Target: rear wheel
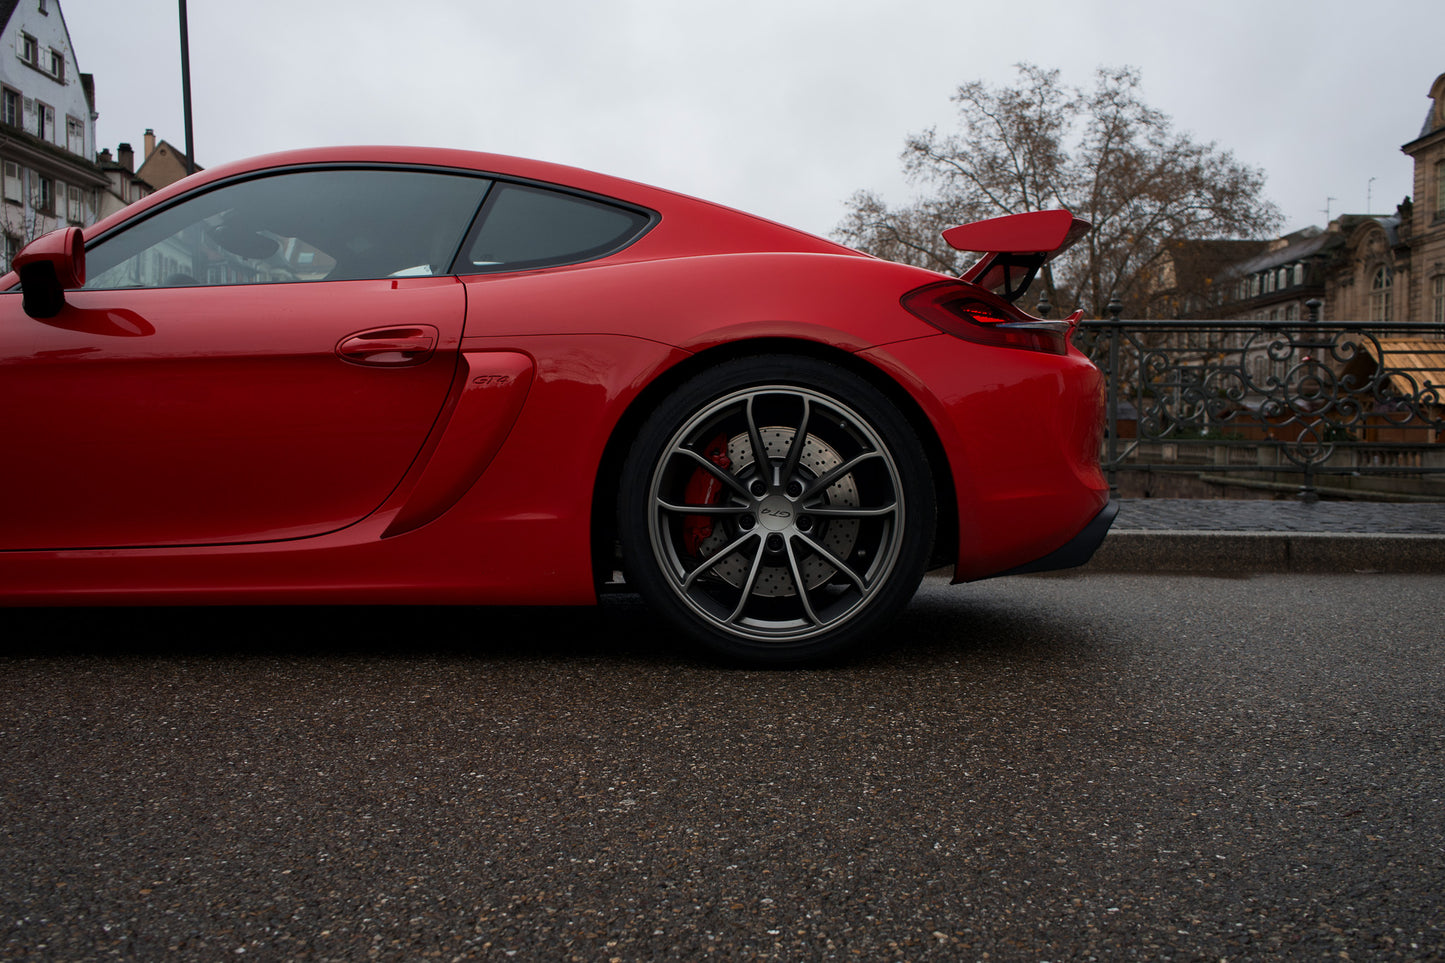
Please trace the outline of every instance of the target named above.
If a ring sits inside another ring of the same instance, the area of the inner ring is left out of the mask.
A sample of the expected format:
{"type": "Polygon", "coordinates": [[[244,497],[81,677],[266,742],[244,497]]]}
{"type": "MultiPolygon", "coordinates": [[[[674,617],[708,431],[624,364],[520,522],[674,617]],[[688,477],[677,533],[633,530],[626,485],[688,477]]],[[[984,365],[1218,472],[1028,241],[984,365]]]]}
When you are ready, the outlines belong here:
{"type": "Polygon", "coordinates": [[[620,534],[628,577],[651,604],[716,653],[754,663],[776,664],[821,659],[860,641],[905,606],[919,585],[931,546],[936,506],[929,464],[908,422],[876,388],[850,371],[814,359],[773,356],[729,361],[692,379],[664,400],[642,427],[624,465],[619,496],[620,534]]]}

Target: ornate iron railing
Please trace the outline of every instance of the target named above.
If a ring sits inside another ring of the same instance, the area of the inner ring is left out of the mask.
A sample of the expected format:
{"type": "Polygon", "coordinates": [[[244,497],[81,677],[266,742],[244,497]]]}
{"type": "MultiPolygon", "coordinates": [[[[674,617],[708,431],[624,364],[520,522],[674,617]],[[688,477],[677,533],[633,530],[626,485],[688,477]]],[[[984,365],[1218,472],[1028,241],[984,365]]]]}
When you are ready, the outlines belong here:
{"type": "Polygon", "coordinates": [[[1297,480],[1302,497],[1314,498],[1322,476],[1406,475],[1425,478],[1445,471],[1445,325],[1298,321],[1125,321],[1115,317],[1082,323],[1075,340],[1106,374],[1108,395],[1103,464],[1113,485],[1120,470],[1206,473],[1297,480]]]}

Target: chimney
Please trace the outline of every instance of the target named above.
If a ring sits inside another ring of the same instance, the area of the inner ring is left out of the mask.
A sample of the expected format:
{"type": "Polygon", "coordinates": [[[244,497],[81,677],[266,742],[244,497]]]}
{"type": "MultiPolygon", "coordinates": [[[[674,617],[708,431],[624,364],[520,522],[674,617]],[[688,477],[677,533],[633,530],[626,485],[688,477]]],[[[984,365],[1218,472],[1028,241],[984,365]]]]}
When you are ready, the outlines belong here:
{"type": "Polygon", "coordinates": [[[127,142],[118,144],[117,153],[117,158],[118,162],[123,168],[129,172],[134,172],[134,152],[131,144],[127,142]]]}
{"type": "Polygon", "coordinates": [[[154,151],[156,146],[156,138],[153,129],[147,128],[144,134],[144,149],[143,160],[148,160],[154,151]]]}

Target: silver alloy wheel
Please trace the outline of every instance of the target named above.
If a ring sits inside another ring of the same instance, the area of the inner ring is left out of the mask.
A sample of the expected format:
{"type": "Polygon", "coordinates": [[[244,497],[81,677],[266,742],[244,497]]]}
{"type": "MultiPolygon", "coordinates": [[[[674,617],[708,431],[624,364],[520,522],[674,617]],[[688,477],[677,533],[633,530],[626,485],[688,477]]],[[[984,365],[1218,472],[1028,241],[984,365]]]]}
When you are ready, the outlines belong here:
{"type": "Polygon", "coordinates": [[[714,400],[690,417],[671,437],[652,471],[649,492],[649,536],[652,550],[668,586],[691,612],[730,636],[752,642],[797,642],[832,632],[865,608],[886,583],[897,561],[905,529],[904,489],[897,462],[877,430],[849,406],[818,391],[793,385],[775,384],[738,390],[714,400]]]}

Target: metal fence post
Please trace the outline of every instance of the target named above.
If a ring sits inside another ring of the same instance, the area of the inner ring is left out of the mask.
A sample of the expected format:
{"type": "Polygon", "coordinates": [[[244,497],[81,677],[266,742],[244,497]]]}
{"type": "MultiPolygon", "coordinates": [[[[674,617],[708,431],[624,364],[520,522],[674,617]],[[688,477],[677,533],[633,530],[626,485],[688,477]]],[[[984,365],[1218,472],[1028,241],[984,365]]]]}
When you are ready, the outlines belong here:
{"type": "MultiPolygon", "coordinates": [[[[1308,504],[1319,502],[1319,496],[1314,483],[1314,458],[1306,461],[1303,471],[1303,484],[1298,496],[1301,502],[1308,504]]],[[[1308,312],[1307,322],[1315,326],[1320,322],[1323,303],[1320,299],[1312,298],[1305,302],[1305,306],[1308,312]]]]}
{"type": "Polygon", "coordinates": [[[1112,494],[1117,494],[1119,407],[1118,387],[1120,367],[1119,360],[1120,316],[1123,306],[1116,296],[1112,296],[1106,308],[1110,317],[1109,333],[1108,368],[1106,375],[1108,450],[1108,463],[1107,478],[1112,494]]]}

